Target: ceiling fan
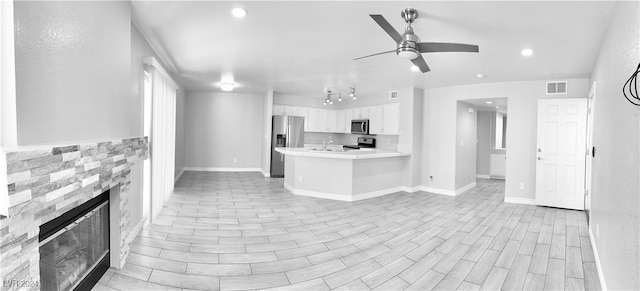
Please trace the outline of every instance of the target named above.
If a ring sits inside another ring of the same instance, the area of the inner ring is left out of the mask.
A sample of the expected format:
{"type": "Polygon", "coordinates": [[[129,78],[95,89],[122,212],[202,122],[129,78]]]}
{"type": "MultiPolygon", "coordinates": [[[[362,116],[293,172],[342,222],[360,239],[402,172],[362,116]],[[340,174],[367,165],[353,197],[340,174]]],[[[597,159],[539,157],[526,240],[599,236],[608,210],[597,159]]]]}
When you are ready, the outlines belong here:
{"type": "Polygon", "coordinates": [[[479,52],[479,47],[475,45],[452,43],[421,42],[418,36],[414,34],[413,28],[411,26],[414,20],[418,18],[418,13],[415,9],[409,8],[401,10],[401,16],[408,25],[403,34],[401,35],[396,31],[382,15],[369,15],[397,44],[397,48],[393,50],[378,53],[353,59],[357,60],[373,56],[394,52],[402,58],[408,59],[424,73],[431,70],[421,55],[422,53],[443,52],[479,52]]]}

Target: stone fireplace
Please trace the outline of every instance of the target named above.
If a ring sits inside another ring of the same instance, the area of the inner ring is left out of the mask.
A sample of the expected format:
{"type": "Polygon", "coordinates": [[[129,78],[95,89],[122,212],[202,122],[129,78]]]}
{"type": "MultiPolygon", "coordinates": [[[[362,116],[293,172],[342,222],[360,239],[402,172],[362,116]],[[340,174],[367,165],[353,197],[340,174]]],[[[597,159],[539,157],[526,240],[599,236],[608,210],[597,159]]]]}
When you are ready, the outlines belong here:
{"type": "MultiPolygon", "coordinates": [[[[50,279],[40,277],[40,263],[41,227],[89,201],[93,201],[104,193],[108,194],[109,244],[109,257],[110,265],[118,268],[122,267],[129,253],[132,237],[128,209],[131,167],[135,163],[148,157],[148,145],[146,136],[115,141],[59,146],[18,147],[14,150],[4,149],[6,156],[7,186],[9,202],[8,209],[8,216],[0,218],[0,276],[2,280],[2,289],[14,290],[28,288],[47,290],[45,281],[50,279]]],[[[65,239],[80,243],[79,230],[58,240],[65,239]]]]}

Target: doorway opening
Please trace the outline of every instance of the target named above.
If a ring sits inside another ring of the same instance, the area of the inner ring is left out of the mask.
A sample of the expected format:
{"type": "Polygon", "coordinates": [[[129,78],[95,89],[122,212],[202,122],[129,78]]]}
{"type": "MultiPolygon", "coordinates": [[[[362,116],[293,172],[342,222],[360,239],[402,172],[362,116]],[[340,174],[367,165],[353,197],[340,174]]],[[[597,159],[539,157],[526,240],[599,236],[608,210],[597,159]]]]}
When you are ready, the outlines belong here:
{"type": "Polygon", "coordinates": [[[507,137],[508,115],[508,97],[501,97],[499,98],[488,98],[469,100],[463,101],[475,107],[477,111],[477,122],[476,135],[477,139],[476,154],[476,166],[475,171],[477,179],[495,179],[506,180],[506,174],[507,137]]]}

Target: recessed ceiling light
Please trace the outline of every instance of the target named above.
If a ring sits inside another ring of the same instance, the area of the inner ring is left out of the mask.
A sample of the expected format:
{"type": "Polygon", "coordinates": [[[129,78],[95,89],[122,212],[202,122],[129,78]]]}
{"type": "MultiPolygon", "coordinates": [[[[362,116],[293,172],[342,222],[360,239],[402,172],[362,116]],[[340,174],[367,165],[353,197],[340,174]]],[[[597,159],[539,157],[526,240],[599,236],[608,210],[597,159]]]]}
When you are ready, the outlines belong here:
{"type": "Polygon", "coordinates": [[[234,83],[221,83],[220,86],[221,90],[224,91],[232,91],[234,89],[235,85],[234,83]]]}
{"type": "Polygon", "coordinates": [[[487,76],[485,74],[479,73],[475,76],[477,76],[477,78],[484,78],[487,76]]]}
{"type": "Polygon", "coordinates": [[[522,55],[525,56],[531,56],[533,54],[533,50],[529,49],[523,49],[521,52],[522,55]]]}
{"type": "Polygon", "coordinates": [[[420,68],[417,66],[414,65],[410,67],[411,71],[416,72],[420,71],[420,68]]]}
{"type": "Polygon", "coordinates": [[[247,11],[245,9],[241,8],[234,8],[232,11],[232,15],[237,18],[242,18],[246,16],[247,15],[247,11]]]}
{"type": "Polygon", "coordinates": [[[491,101],[486,101],[486,104],[493,104],[493,102],[491,101]]]}

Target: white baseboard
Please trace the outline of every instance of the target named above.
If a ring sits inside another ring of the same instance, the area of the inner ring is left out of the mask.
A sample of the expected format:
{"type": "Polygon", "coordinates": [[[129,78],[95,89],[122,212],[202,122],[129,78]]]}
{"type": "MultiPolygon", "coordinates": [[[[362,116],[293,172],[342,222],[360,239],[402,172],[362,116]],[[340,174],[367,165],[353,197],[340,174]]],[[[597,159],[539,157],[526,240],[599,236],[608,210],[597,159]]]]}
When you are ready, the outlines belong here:
{"type": "Polygon", "coordinates": [[[189,171],[200,171],[219,172],[262,172],[262,168],[233,168],[213,167],[185,167],[184,170],[189,171]]]}
{"type": "Polygon", "coordinates": [[[476,178],[485,179],[489,179],[491,178],[490,175],[482,174],[476,174],[476,178]]]}
{"type": "Polygon", "coordinates": [[[606,284],[602,270],[598,253],[597,247],[595,243],[590,223],[589,230],[589,236],[591,244],[598,273],[599,281],[600,279],[601,288],[603,291],[607,291],[608,290],[606,284]]]}
{"type": "Polygon", "coordinates": [[[265,177],[270,177],[270,172],[266,171],[264,171],[261,169],[260,171],[263,175],[265,177]]]}
{"type": "Polygon", "coordinates": [[[364,193],[357,194],[353,195],[344,195],[313,191],[306,190],[296,189],[287,183],[284,183],[284,188],[296,195],[327,199],[343,201],[351,202],[382,196],[389,194],[403,191],[401,186],[375,191],[364,193]]]}
{"type": "Polygon", "coordinates": [[[407,187],[409,186],[401,186],[401,191],[407,192],[409,193],[413,193],[421,190],[421,186],[407,187]]]}
{"type": "Polygon", "coordinates": [[[424,186],[420,186],[420,190],[426,192],[437,194],[445,195],[450,196],[454,196],[456,195],[454,190],[448,190],[437,188],[424,186]]]}
{"type": "Polygon", "coordinates": [[[494,175],[490,176],[490,179],[495,179],[506,180],[506,177],[504,176],[499,176],[494,175]]]}
{"type": "Polygon", "coordinates": [[[185,168],[184,168],[175,176],[174,183],[177,182],[184,173],[185,172],[185,168]]]}
{"type": "Polygon", "coordinates": [[[459,195],[475,187],[476,186],[476,182],[475,181],[473,182],[468,184],[456,190],[455,191],[455,196],[459,195]]]}
{"type": "Polygon", "coordinates": [[[133,242],[133,241],[135,238],[141,231],[144,227],[147,220],[146,217],[143,217],[135,226],[131,231],[128,236],[127,239],[128,242],[133,242]]]}
{"type": "Polygon", "coordinates": [[[507,203],[520,204],[533,205],[537,205],[535,199],[526,198],[510,197],[506,197],[505,195],[504,202],[507,203]]]}

